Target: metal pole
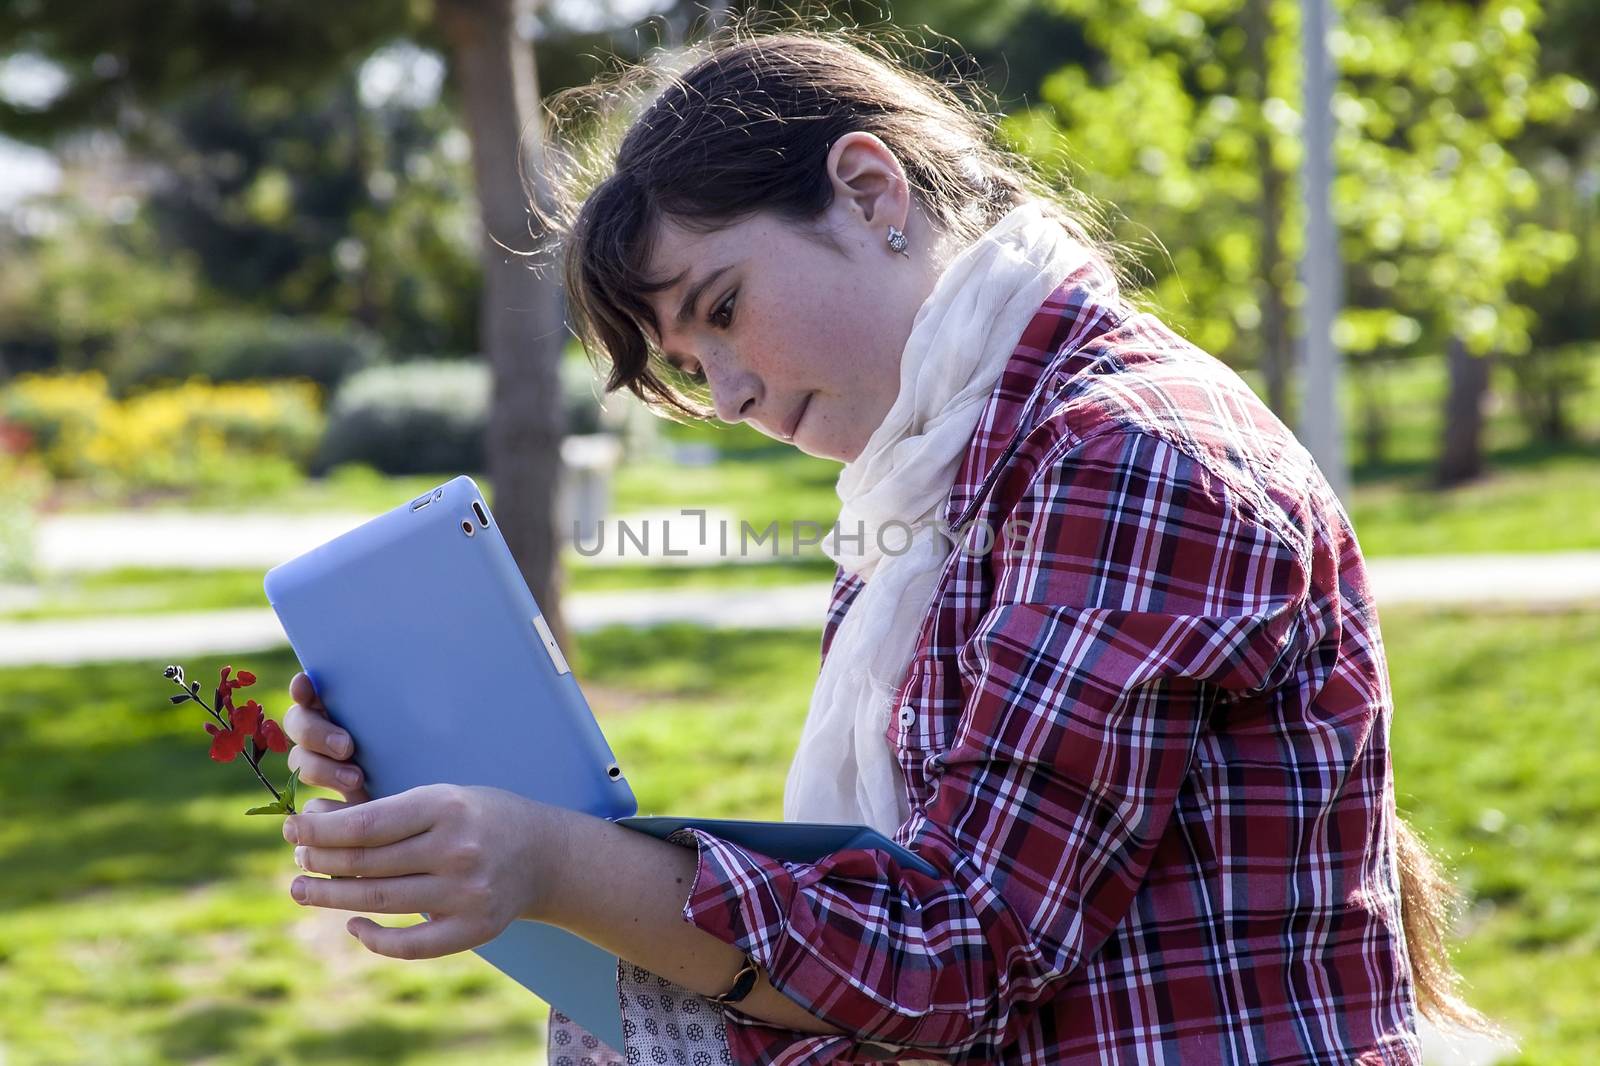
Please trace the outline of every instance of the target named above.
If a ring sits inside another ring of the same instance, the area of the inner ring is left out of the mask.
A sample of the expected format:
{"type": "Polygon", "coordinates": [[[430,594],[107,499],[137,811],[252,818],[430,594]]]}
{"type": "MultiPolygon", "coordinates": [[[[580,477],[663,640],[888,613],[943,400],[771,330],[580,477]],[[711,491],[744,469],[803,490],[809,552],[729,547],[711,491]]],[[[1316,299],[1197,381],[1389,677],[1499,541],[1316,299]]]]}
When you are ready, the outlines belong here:
{"type": "Polygon", "coordinates": [[[1339,404],[1341,361],[1333,336],[1334,319],[1342,300],[1342,268],[1331,206],[1334,68],[1327,48],[1332,19],[1331,0],[1302,0],[1304,67],[1304,154],[1303,181],[1307,203],[1307,226],[1303,271],[1306,292],[1300,437],[1336,493],[1346,498],[1349,482],[1339,404]]]}

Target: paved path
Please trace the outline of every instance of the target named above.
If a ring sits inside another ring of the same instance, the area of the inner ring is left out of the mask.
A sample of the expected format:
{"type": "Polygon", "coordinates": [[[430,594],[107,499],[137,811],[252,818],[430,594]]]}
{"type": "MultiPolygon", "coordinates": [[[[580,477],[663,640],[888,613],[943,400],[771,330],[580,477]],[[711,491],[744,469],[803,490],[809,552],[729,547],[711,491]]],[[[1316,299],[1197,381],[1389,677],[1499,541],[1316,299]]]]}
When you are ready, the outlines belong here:
{"type": "MultiPolygon", "coordinates": [[[[111,660],[179,660],[197,655],[252,651],[281,647],[287,643],[275,614],[268,608],[185,613],[156,614],[0,624],[0,667],[30,664],[67,664],[111,660]]],[[[671,621],[687,621],[723,628],[743,629],[820,627],[828,603],[829,585],[812,583],[747,590],[669,590],[571,594],[565,604],[568,627],[580,632],[615,624],[649,626],[671,621]]]]}
{"type": "Polygon", "coordinates": [[[1600,551],[1576,552],[1402,557],[1390,557],[1367,560],[1375,596],[1380,606],[1413,604],[1444,605],[1506,604],[1531,607],[1592,604],[1600,608],[1600,551]]]}

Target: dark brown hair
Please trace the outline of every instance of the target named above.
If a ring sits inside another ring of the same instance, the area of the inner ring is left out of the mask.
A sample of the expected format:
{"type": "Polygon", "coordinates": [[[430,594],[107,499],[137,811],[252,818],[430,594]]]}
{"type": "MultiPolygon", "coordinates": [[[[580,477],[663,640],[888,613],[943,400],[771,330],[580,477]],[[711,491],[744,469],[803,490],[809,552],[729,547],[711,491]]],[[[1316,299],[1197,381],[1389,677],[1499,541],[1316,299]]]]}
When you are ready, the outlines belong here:
{"type": "MultiPolygon", "coordinates": [[[[558,131],[582,124],[588,159],[571,142],[557,145],[560,160],[551,174],[556,210],[540,215],[560,244],[572,326],[593,361],[610,360],[606,392],[626,388],[662,414],[711,418],[695,389],[656,352],[642,323],[659,331],[646,296],[669,284],[645,275],[654,228],[664,217],[688,228],[712,229],[763,210],[803,225],[824,212],[833,194],[824,166],[831,144],[844,134],[862,130],[877,135],[900,160],[918,204],[941,230],[969,242],[1019,204],[1033,199],[1097,254],[1123,284],[1127,252],[1108,238],[1103,207],[1074,189],[1046,184],[1025,159],[997,145],[994,113],[967,103],[970,83],[945,83],[894,57],[893,48],[907,49],[907,40],[842,31],[752,34],[737,25],[685,53],[686,70],[641,64],[551,99],[558,131]],[[626,126],[613,155],[601,131],[626,126]]],[[[1461,999],[1445,941],[1453,889],[1417,836],[1397,817],[1396,854],[1404,936],[1420,1009],[1436,1023],[1492,1033],[1495,1028],[1461,999]]]]}
{"type": "Polygon", "coordinates": [[[555,175],[556,215],[547,221],[563,246],[563,270],[572,328],[602,372],[609,361],[608,392],[625,387],[662,414],[711,417],[698,392],[656,352],[644,324],[660,332],[646,297],[670,282],[646,276],[654,231],[664,217],[683,227],[709,230],[763,211],[804,226],[828,208],[833,194],[825,165],[830,146],[847,132],[872,132],[893,152],[907,175],[915,202],[942,232],[970,242],[1020,203],[1035,199],[1111,266],[1115,258],[1093,203],[1073,191],[1048,188],[1023,159],[995,144],[995,115],[962,99],[977,90],[964,79],[946,83],[894,59],[892,48],[906,48],[906,38],[810,31],[752,34],[736,25],[688,52],[682,72],[644,63],[550,101],[558,130],[578,116],[601,125],[632,119],[610,159],[602,146],[597,160],[566,153],[555,175]]]}

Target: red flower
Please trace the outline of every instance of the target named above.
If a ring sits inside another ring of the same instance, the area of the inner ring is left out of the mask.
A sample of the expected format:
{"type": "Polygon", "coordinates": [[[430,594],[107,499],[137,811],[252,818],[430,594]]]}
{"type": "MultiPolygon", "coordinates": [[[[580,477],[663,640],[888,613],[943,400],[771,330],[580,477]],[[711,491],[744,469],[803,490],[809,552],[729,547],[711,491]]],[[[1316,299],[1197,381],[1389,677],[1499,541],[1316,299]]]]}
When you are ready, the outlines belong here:
{"type": "Polygon", "coordinates": [[[214,762],[233,762],[242,752],[255,775],[273,796],[276,802],[252,808],[244,813],[251,815],[296,814],[296,794],[300,784],[300,770],[292,771],[283,792],[279,792],[261,771],[267,752],[287,753],[292,746],[280,723],[265,717],[261,705],[249,699],[242,706],[234,707],[232,692],[256,684],[257,676],[246,670],[235,672],[230,665],[221,669],[215,693],[215,704],[208,707],[200,694],[201,682],[185,680],[183,668],[175,664],[166,667],[162,675],[182,690],[169,698],[173,705],[194,701],[214,719],[204,726],[212,738],[209,754],[214,762]]]}
{"type": "Polygon", "coordinates": [[[217,762],[232,762],[242,751],[247,735],[233,729],[223,730],[213,723],[207,722],[204,727],[214,738],[210,751],[210,757],[217,762]]]}
{"type": "Polygon", "coordinates": [[[262,708],[253,700],[249,700],[243,707],[229,708],[230,728],[222,729],[213,723],[206,723],[205,728],[214,738],[210,753],[212,759],[221,762],[231,762],[243,751],[246,741],[254,739],[259,750],[287,752],[289,743],[279,724],[263,717],[262,708]]]}
{"type": "Polygon", "coordinates": [[[254,685],[257,676],[243,669],[234,678],[229,676],[233,668],[229,665],[221,668],[219,684],[215,694],[216,709],[219,713],[226,711],[231,714],[233,709],[232,692],[237,689],[254,685]]]}
{"type": "Polygon", "coordinates": [[[249,700],[244,706],[234,709],[230,715],[233,729],[242,733],[247,737],[253,736],[259,728],[263,717],[260,705],[253,700],[249,700]]]}
{"type": "Polygon", "coordinates": [[[283,753],[288,751],[290,744],[286,735],[278,723],[270,719],[265,719],[256,733],[255,739],[261,748],[276,752],[283,753]]]}

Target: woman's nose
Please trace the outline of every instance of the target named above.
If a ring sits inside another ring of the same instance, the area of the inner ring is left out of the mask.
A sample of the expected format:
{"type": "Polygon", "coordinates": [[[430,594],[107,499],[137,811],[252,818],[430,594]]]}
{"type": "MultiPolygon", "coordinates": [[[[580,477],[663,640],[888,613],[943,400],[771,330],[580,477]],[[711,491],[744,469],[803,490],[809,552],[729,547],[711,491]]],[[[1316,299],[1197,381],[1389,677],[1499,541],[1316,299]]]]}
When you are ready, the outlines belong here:
{"type": "Polygon", "coordinates": [[[719,420],[731,424],[744,421],[755,408],[759,389],[753,376],[738,369],[720,371],[707,365],[705,370],[713,399],[713,405],[719,420]]]}

